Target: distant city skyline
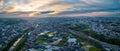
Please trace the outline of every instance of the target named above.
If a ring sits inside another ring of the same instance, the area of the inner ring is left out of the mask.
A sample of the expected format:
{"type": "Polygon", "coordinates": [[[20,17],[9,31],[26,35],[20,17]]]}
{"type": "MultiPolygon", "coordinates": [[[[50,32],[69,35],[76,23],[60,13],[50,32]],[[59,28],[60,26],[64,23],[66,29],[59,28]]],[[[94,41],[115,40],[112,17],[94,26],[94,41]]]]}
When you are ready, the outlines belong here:
{"type": "Polygon", "coordinates": [[[47,16],[45,17],[50,16],[70,16],[74,17],[75,16],[102,16],[111,17],[109,16],[115,17],[119,17],[120,15],[119,16],[120,12],[120,0],[0,0],[0,17],[40,17],[47,16]]]}

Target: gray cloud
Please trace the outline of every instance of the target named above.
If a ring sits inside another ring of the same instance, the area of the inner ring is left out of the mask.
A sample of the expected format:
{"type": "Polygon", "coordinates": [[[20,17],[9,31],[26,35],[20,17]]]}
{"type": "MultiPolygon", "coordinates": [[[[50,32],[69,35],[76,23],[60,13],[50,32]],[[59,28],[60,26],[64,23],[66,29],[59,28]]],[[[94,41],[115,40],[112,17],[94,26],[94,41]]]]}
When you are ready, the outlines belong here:
{"type": "MultiPolygon", "coordinates": [[[[60,4],[72,5],[72,7],[68,8],[64,11],[59,14],[83,14],[97,12],[107,12],[105,13],[113,12],[115,16],[116,14],[118,16],[119,11],[120,13],[120,5],[119,7],[120,3],[120,0],[55,0],[55,1],[51,3],[48,5],[47,6],[55,5],[60,4]]],[[[4,0],[5,3],[9,3],[10,0],[4,0]]],[[[26,0],[25,2],[24,0],[24,3],[28,3],[30,0],[26,0]]],[[[14,0],[16,1],[22,1],[20,0],[14,0]]],[[[36,1],[34,0],[32,0],[32,1],[36,1]]],[[[18,3],[20,2],[16,2],[18,3]]],[[[41,8],[40,6],[39,8],[41,8]]]]}

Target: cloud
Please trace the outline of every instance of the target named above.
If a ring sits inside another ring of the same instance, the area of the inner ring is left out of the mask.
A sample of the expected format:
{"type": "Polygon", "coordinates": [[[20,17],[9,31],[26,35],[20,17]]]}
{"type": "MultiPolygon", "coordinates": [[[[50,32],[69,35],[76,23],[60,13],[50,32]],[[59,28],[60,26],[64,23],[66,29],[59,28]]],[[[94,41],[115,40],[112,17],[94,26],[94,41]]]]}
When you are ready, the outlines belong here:
{"type": "Polygon", "coordinates": [[[119,14],[120,14],[120,12],[91,12],[91,13],[84,13],[84,14],[82,13],[82,14],[64,14],[68,16],[100,16],[101,17],[101,16],[106,16],[106,17],[109,16],[110,17],[111,15],[114,15],[114,16],[116,15],[117,16],[119,17],[120,15],[119,14]],[[119,16],[118,15],[119,15],[119,16]]]}
{"type": "MultiPolygon", "coordinates": [[[[0,5],[4,5],[2,8],[5,8],[2,10],[1,8],[0,11],[1,13],[2,11],[12,13],[13,15],[13,12],[17,12],[21,14],[18,15],[23,15],[28,16],[33,15],[31,16],[36,15],[43,15],[39,13],[42,13],[40,12],[49,11],[55,11],[53,12],[47,13],[44,15],[59,15],[57,16],[62,15],[74,15],[72,16],[79,15],[80,17],[81,13],[83,15],[89,15],[87,16],[91,15],[91,16],[93,15],[94,16],[96,12],[97,14],[95,15],[103,15],[108,13],[108,15],[111,14],[111,16],[114,12],[114,15],[118,14],[119,11],[120,13],[120,5],[119,7],[120,3],[120,0],[2,0],[4,1],[0,0],[0,4],[1,3],[0,5]],[[23,13],[23,14],[19,12],[30,12],[28,13],[23,13]]],[[[8,13],[6,14],[10,15],[8,13]]]]}
{"type": "Polygon", "coordinates": [[[1,0],[0,1],[0,6],[4,5],[3,4],[3,1],[1,0]]]}
{"type": "Polygon", "coordinates": [[[95,16],[95,12],[97,16],[101,16],[99,15],[104,16],[102,15],[106,16],[104,14],[108,15],[107,16],[115,14],[114,15],[116,14],[117,16],[119,11],[120,13],[120,5],[119,7],[120,3],[120,0],[89,0],[91,1],[87,0],[79,0],[83,3],[79,3],[74,6],[72,6],[74,7],[69,10],[71,11],[65,11],[59,14],[64,14],[62,15],[66,14],[74,16],[76,15],[83,16],[90,16],[88,15],[93,16],[95,16]]]}
{"type": "MultiPolygon", "coordinates": [[[[36,8],[38,8],[45,5],[49,4],[53,2],[53,0],[41,0],[29,1],[28,3],[20,4],[19,5],[19,2],[15,1],[16,0],[12,0],[6,4],[7,6],[7,10],[6,8],[7,12],[9,10],[13,10],[14,9],[14,11],[34,11],[38,9],[36,8]],[[15,8],[11,8],[12,7],[13,7],[15,8]],[[41,1],[42,1],[42,2],[41,3],[41,1]]],[[[20,0],[20,2],[20,3],[23,2],[23,0],[20,0]]]]}
{"type": "Polygon", "coordinates": [[[3,0],[0,0],[0,11],[2,9],[4,4],[3,0]]]}

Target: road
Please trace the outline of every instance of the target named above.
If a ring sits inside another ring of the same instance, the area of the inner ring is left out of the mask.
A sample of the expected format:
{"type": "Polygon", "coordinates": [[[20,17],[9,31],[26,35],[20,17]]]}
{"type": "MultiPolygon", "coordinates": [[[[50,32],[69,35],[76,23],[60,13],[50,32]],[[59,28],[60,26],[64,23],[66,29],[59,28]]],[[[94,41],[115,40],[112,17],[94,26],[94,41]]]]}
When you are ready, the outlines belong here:
{"type": "Polygon", "coordinates": [[[96,42],[102,45],[107,48],[111,48],[116,50],[119,51],[120,51],[120,47],[116,45],[111,44],[100,41],[87,35],[80,32],[68,29],[68,31],[69,31],[74,34],[80,37],[85,38],[89,40],[95,41],[96,42]]]}
{"type": "Polygon", "coordinates": [[[13,51],[13,50],[22,39],[24,36],[23,34],[19,39],[18,37],[18,39],[13,45],[12,47],[11,45],[11,49],[10,47],[9,51],[13,51]]]}

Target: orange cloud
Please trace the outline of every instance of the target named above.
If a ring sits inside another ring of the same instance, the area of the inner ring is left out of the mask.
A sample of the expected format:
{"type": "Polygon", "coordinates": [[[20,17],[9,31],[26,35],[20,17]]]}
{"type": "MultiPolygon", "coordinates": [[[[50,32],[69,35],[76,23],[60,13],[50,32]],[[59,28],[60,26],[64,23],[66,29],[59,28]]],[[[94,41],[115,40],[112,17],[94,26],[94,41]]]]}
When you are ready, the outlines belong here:
{"type": "Polygon", "coordinates": [[[9,8],[4,11],[7,12],[16,12],[16,10],[17,12],[16,7],[9,7],[9,8]]]}
{"type": "MultiPolygon", "coordinates": [[[[39,9],[36,9],[42,6],[47,5],[53,2],[53,0],[38,0],[34,1],[30,1],[29,3],[25,4],[20,4],[19,6],[19,4],[12,7],[16,7],[16,10],[19,11],[35,11],[39,9]]],[[[22,2],[23,2],[23,0],[19,1],[22,2]]],[[[14,10],[15,10],[15,9],[14,8],[14,10]]]]}
{"type": "MultiPolygon", "coordinates": [[[[53,12],[48,13],[46,14],[51,15],[52,14],[57,15],[62,12],[72,7],[74,5],[62,4],[53,3],[57,1],[52,0],[32,0],[28,3],[24,4],[23,3],[21,4],[17,4],[13,6],[9,7],[5,10],[4,11],[9,13],[14,12],[30,12],[28,13],[24,13],[19,15],[22,16],[35,16],[40,14],[40,12],[45,11],[55,11],[53,12]]],[[[25,0],[20,0],[20,2],[23,2],[25,0]]]]}
{"type": "Polygon", "coordinates": [[[27,15],[31,16],[34,16],[40,14],[40,11],[37,11],[33,12],[27,15]]]}
{"type": "Polygon", "coordinates": [[[20,14],[20,16],[27,16],[32,17],[40,14],[40,11],[31,11],[33,12],[23,13],[25,14],[20,14]]]}

